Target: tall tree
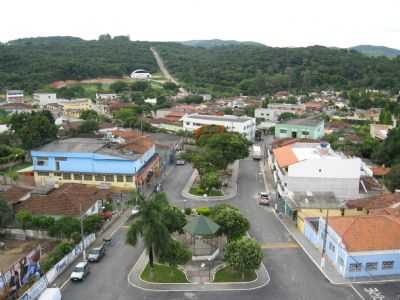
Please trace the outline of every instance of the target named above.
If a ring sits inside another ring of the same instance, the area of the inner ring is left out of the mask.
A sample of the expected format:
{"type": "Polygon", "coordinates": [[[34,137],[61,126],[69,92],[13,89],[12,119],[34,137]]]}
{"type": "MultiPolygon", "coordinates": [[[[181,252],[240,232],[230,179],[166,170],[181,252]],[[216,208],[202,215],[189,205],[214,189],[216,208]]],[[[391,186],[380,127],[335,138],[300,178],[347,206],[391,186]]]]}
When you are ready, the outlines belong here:
{"type": "Polygon", "coordinates": [[[11,224],[14,220],[14,214],[13,210],[4,199],[0,198],[0,228],[3,228],[11,224]]]}
{"type": "Polygon", "coordinates": [[[241,238],[243,239],[231,241],[225,246],[224,259],[231,267],[238,271],[242,273],[242,278],[244,279],[245,272],[254,271],[259,267],[261,263],[263,258],[263,254],[259,245],[256,240],[248,238],[241,238]]]}
{"type": "Polygon", "coordinates": [[[171,238],[168,229],[163,219],[163,210],[165,207],[165,199],[156,196],[149,200],[147,200],[140,194],[134,196],[139,207],[139,212],[133,223],[131,224],[126,236],[127,243],[133,246],[136,246],[139,237],[142,237],[149,256],[149,261],[150,267],[154,267],[154,255],[158,256],[166,245],[170,244],[171,238]]]}

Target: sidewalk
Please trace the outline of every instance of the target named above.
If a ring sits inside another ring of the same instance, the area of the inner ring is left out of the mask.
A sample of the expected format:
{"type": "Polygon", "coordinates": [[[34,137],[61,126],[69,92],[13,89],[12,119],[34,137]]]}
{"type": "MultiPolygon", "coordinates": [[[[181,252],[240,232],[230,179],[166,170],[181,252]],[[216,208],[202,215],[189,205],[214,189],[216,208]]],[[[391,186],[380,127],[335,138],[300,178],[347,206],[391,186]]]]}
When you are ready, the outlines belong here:
{"type": "Polygon", "coordinates": [[[212,292],[219,291],[228,291],[253,290],[261,288],[268,284],[270,280],[268,272],[263,263],[256,272],[258,278],[251,282],[217,283],[152,283],[143,281],[140,276],[148,262],[148,256],[144,250],[143,252],[131,270],[128,275],[128,281],[131,286],[147,291],[166,292],[164,291],[187,292],[208,291],[212,292]]]}
{"type": "Polygon", "coordinates": [[[189,193],[191,187],[198,176],[197,170],[194,170],[191,176],[185,185],[181,193],[182,197],[183,197],[189,200],[210,201],[222,201],[231,199],[236,197],[238,190],[238,186],[237,182],[239,170],[239,161],[235,161],[232,167],[232,173],[231,180],[229,186],[225,190],[225,194],[222,196],[214,196],[206,197],[193,195],[189,193]]]}
{"type": "MultiPolygon", "coordinates": [[[[344,278],[335,268],[326,256],[324,268],[321,268],[321,252],[302,234],[291,220],[285,216],[279,217],[275,212],[274,214],[276,217],[282,224],[311,260],[332,285],[348,285],[356,283],[379,283],[396,281],[400,281],[400,276],[380,276],[361,278],[344,278]]],[[[267,163],[260,162],[260,166],[264,171],[265,187],[267,191],[273,191],[275,188],[272,173],[267,163]]]]}

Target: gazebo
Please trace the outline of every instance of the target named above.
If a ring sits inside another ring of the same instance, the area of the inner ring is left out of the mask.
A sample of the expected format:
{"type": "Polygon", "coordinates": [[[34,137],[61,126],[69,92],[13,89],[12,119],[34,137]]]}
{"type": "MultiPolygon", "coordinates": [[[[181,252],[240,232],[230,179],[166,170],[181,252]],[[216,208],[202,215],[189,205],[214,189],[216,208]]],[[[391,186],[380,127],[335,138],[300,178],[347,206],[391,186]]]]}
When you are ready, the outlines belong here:
{"type": "Polygon", "coordinates": [[[207,217],[202,215],[199,215],[190,220],[184,227],[184,232],[191,234],[191,241],[193,257],[192,260],[213,260],[219,253],[218,244],[219,238],[215,236],[216,233],[220,227],[220,226],[207,217]],[[199,242],[196,243],[196,238],[199,237],[199,242]]]}

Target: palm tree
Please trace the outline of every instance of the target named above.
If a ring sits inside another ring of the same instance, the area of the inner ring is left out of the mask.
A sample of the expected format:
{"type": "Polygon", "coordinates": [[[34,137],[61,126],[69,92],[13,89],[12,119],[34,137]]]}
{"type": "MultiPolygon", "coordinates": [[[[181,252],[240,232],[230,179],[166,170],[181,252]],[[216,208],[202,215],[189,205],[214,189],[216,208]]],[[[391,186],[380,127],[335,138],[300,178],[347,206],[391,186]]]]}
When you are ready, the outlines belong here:
{"type": "Polygon", "coordinates": [[[149,256],[149,264],[151,268],[154,266],[154,255],[158,256],[163,248],[171,241],[171,236],[164,222],[162,212],[166,204],[166,198],[161,194],[157,194],[147,201],[145,199],[141,194],[137,193],[134,197],[136,203],[139,207],[139,212],[135,220],[130,226],[129,230],[128,230],[126,239],[127,243],[133,246],[136,246],[139,237],[142,237],[149,256]]]}

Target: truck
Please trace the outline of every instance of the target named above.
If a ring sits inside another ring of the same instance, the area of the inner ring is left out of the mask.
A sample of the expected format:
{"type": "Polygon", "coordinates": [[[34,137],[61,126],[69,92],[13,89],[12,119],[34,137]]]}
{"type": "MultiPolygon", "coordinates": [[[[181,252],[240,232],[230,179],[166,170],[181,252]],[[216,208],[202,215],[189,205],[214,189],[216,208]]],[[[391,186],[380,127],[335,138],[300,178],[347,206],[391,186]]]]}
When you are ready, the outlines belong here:
{"type": "Polygon", "coordinates": [[[61,292],[59,288],[46,288],[46,289],[40,296],[38,300],[61,300],[62,298],[61,292]]]}
{"type": "Polygon", "coordinates": [[[260,160],[262,157],[262,153],[261,146],[258,145],[254,145],[253,144],[251,153],[253,160],[260,160]]]}

